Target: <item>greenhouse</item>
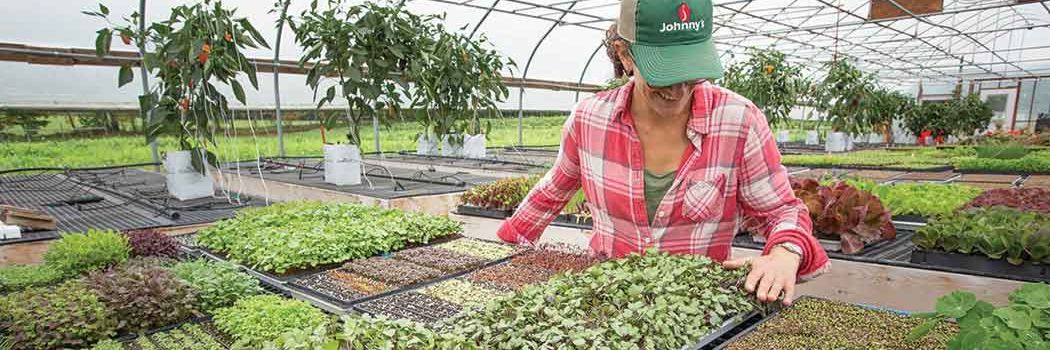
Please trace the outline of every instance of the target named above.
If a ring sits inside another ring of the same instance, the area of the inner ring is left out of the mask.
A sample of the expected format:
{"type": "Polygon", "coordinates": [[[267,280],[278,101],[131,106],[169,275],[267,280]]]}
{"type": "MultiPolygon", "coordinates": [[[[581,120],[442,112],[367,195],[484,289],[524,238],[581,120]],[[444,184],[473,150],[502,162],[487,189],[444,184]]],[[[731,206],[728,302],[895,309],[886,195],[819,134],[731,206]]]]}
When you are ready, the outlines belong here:
{"type": "Polygon", "coordinates": [[[0,350],[47,349],[139,350],[224,349],[1050,349],[1050,0],[1018,0],[113,0],[79,1],[5,2],[0,32],[0,185],[0,350]]]}

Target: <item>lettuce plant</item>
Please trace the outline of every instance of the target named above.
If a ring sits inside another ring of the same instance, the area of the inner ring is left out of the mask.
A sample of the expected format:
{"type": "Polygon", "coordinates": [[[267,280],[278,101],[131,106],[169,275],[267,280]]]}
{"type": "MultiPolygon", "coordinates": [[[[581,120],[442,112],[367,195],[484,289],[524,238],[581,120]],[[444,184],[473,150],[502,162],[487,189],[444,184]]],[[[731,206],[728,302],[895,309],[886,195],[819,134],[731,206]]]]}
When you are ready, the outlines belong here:
{"type": "Polygon", "coordinates": [[[0,292],[8,292],[22,290],[27,288],[45,286],[59,282],[63,277],[61,273],[47,265],[18,265],[0,268],[0,292]]]}
{"type": "Polygon", "coordinates": [[[210,313],[219,308],[230,306],[239,299],[261,293],[262,289],[255,278],[245,273],[241,272],[239,268],[229,262],[218,262],[202,259],[200,260],[181,262],[172,267],[172,271],[178,279],[190,286],[195,292],[201,310],[206,313],[210,313]]]}
{"type": "Polygon", "coordinates": [[[118,327],[121,331],[136,332],[167,325],[202,315],[197,306],[197,299],[193,290],[187,285],[178,280],[170,271],[164,268],[139,264],[129,264],[116,267],[104,272],[99,271],[93,272],[86,277],[85,284],[97,294],[99,300],[106,304],[114,313],[119,322],[118,327]]]}
{"type": "Polygon", "coordinates": [[[150,229],[144,230],[130,231],[124,234],[127,236],[132,255],[136,257],[153,257],[174,258],[180,255],[180,244],[173,238],[159,231],[150,229]]]}
{"type": "Polygon", "coordinates": [[[1012,264],[1019,265],[1026,261],[1050,263],[1050,214],[1026,213],[1004,207],[968,209],[950,217],[936,219],[918,230],[913,237],[913,242],[922,249],[971,254],[982,254],[992,259],[1005,259],[1012,264]]]}
{"type": "Polygon", "coordinates": [[[842,182],[836,182],[830,185],[821,185],[814,179],[792,180],[791,184],[796,196],[800,198],[808,208],[816,233],[820,235],[840,238],[843,254],[855,254],[863,250],[865,245],[883,240],[891,240],[896,238],[896,231],[891,221],[891,213],[882,204],[878,197],[842,182]]]}
{"type": "Polygon", "coordinates": [[[66,276],[74,276],[89,271],[102,269],[125,262],[129,258],[130,250],[126,237],[118,232],[110,230],[96,230],[92,229],[83,234],[76,233],[66,234],[60,239],[51,244],[48,250],[44,255],[45,264],[66,276]]]}
{"type": "Polygon", "coordinates": [[[86,347],[95,342],[115,336],[118,324],[118,317],[96,295],[79,281],[71,280],[52,288],[41,287],[28,289],[0,297],[0,330],[11,339],[11,350],[61,349],[86,347]]]}
{"type": "Polygon", "coordinates": [[[985,301],[978,300],[973,293],[962,291],[954,291],[938,299],[935,306],[935,311],[916,315],[928,320],[913,330],[909,338],[918,339],[924,337],[938,324],[946,320],[956,320],[960,332],[947,344],[949,350],[976,349],[1043,349],[1050,348],[1050,285],[1043,283],[1028,283],[1012,292],[1009,297],[1009,305],[997,307],[985,301]]]}
{"type": "Polygon", "coordinates": [[[501,179],[492,183],[476,186],[465,192],[461,198],[462,203],[469,205],[487,209],[504,210],[514,210],[524,199],[533,186],[539,181],[540,177],[518,177],[516,178],[501,179]]]}
{"type": "Polygon", "coordinates": [[[235,348],[261,348],[263,344],[274,340],[286,332],[296,330],[312,330],[329,324],[329,319],[322,311],[303,301],[283,298],[275,295],[258,295],[239,300],[233,306],[220,309],[215,313],[214,324],[220,330],[233,337],[236,343],[235,348]]]}
{"type": "Polygon", "coordinates": [[[373,256],[382,253],[398,250],[411,243],[427,243],[436,238],[452,235],[462,231],[459,223],[445,217],[354,204],[309,202],[285,202],[266,207],[241,210],[234,218],[221,221],[197,234],[199,245],[214,251],[225,253],[234,261],[243,263],[254,268],[280,273],[293,269],[303,269],[320,265],[373,256]]]}
{"type": "Polygon", "coordinates": [[[1050,189],[1038,187],[1027,187],[1025,188],[1014,188],[994,189],[986,191],[971,201],[966,207],[982,207],[1003,206],[1025,211],[1045,213],[1050,213],[1050,189]]]}
{"type": "Polygon", "coordinates": [[[878,184],[869,181],[853,180],[846,180],[849,184],[861,190],[870,192],[879,198],[885,206],[891,210],[893,215],[916,215],[926,217],[931,217],[941,215],[950,215],[955,211],[981,194],[981,189],[971,186],[951,184],[902,183],[898,184],[878,184]]]}

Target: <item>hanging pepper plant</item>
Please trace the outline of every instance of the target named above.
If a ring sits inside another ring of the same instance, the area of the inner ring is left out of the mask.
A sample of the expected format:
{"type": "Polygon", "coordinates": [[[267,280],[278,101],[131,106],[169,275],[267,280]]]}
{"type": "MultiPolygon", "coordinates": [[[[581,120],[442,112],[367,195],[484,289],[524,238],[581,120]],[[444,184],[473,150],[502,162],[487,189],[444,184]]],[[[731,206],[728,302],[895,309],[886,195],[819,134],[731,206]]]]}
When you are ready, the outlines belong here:
{"type": "Polygon", "coordinates": [[[801,66],[787,62],[786,57],[783,53],[773,50],[752,50],[750,59],[734,65],[727,69],[721,85],[749,99],[762,110],[771,126],[783,124],[788,120],[791,111],[796,105],[809,84],[802,76],[801,66]]]}
{"type": "MultiPolygon", "coordinates": [[[[324,7],[315,2],[296,19],[291,19],[289,23],[296,36],[296,41],[305,51],[299,62],[300,66],[308,68],[306,83],[316,94],[328,84],[317,104],[318,109],[340,97],[346,100],[348,111],[345,117],[349,130],[347,136],[350,145],[360,145],[360,123],[365,118],[379,115],[384,122],[398,116],[403,98],[410,97],[407,81],[401,73],[421,64],[417,61],[424,55],[420,48],[432,16],[419,16],[408,13],[402,1],[388,6],[369,2],[353,6],[345,5],[342,0],[329,0],[324,7]],[[335,80],[329,85],[328,78],[335,80]]],[[[338,115],[332,115],[323,122],[327,126],[334,125],[338,115]]]]}
{"type": "Polygon", "coordinates": [[[827,66],[828,73],[817,89],[817,95],[814,101],[818,110],[824,112],[828,121],[831,125],[833,131],[854,134],[864,131],[870,126],[864,119],[862,102],[871,96],[875,80],[872,75],[864,73],[846,59],[841,58],[831,62],[827,66]]]}
{"type": "MultiPolygon", "coordinates": [[[[248,48],[269,47],[265,40],[246,18],[237,17],[234,10],[225,8],[220,0],[204,0],[193,4],[174,6],[168,19],[150,24],[139,31],[140,14],[136,12],[122,19],[124,24],[116,24],[110,20],[108,8],[100,4],[98,11],[84,11],[87,15],[101,18],[111,25],[97,31],[96,52],[101,58],[110,52],[113,37],[119,37],[124,45],[142,45],[146,49],[142,61],[148,73],[158,78],[158,82],[139,98],[140,110],[146,122],[146,138],[149,143],[162,136],[175,136],[180,149],[192,151],[194,167],[203,173],[205,157],[207,162],[216,165],[216,157],[207,147],[216,145],[214,133],[232,125],[232,117],[227,98],[217,89],[216,84],[227,85],[241,104],[247,103],[244,88],[238,78],[240,74],[246,75],[251,85],[258,90],[258,84],[255,67],[241,51],[248,48]]],[[[132,64],[126,64],[119,69],[118,86],[123,86],[133,80],[132,64]]]]}
{"type": "MultiPolygon", "coordinates": [[[[423,128],[422,133],[437,136],[448,134],[488,134],[492,125],[486,122],[483,128],[478,112],[483,111],[498,113],[497,103],[509,97],[509,91],[503,82],[500,73],[504,68],[514,66],[514,62],[501,56],[498,51],[494,50],[484,36],[474,40],[466,36],[448,31],[443,25],[430,26],[428,37],[437,39],[424,41],[427,45],[422,48],[426,53],[420,64],[407,73],[418,90],[412,106],[423,109],[418,119],[423,128]]],[[[463,135],[458,135],[452,142],[461,143],[463,135]]]]}

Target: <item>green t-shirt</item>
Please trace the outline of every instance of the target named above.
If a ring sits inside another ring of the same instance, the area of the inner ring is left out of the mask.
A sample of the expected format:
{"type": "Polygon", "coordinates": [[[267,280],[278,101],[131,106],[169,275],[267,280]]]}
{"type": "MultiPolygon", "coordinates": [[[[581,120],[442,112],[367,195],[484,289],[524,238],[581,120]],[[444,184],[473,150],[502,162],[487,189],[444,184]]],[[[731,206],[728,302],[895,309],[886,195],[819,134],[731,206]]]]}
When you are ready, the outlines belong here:
{"type": "Polygon", "coordinates": [[[658,175],[652,173],[647,170],[644,173],[644,193],[645,197],[648,220],[651,226],[660,203],[673,183],[677,171],[672,171],[666,174],[658,175]]]}

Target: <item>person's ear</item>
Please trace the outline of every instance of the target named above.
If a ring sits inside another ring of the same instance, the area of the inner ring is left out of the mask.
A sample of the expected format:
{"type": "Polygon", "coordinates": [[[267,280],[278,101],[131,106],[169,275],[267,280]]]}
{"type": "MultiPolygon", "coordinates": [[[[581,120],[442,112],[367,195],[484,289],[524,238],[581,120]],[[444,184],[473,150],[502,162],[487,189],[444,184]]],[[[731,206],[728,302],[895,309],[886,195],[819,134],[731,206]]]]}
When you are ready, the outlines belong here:
{"type": "Polygon", "coordinates": [[[623,40],[617,40],[612,43],[614,49],[624,68],[626,75],[632,76],[635,71],[635,63],[629,49],[627,42],[623,40]]]}

